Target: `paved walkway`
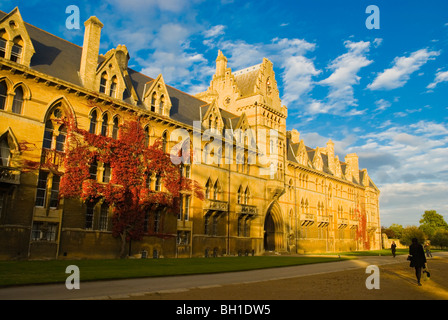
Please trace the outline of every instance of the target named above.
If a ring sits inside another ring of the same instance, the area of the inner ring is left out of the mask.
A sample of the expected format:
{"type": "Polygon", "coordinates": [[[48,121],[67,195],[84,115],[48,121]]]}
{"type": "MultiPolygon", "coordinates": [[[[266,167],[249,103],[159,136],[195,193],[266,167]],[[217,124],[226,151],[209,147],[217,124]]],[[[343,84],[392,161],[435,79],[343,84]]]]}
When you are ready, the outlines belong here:
{"type": "MultiPolygon", "coordinates": [[[[64,284],[42,285],[5,288],[0,289],[0,300],[32,300],[36,299],[43,300],[88,299],[119,299],[137,297],[157,293],[170,293],[183,292],[193,289],[219,287],[227,285],[255,283],[267,281],[295,278],[365,268],[370,265],[384,265],[405,262],[406,256],[402,255],[395,258],[385,256],[367,257],[360,257],[355,260],[349,260],[325,263],[249,271],[213,274],[166,277],[88,282],[81,282],[79,290],[67,290],[64,284]]],[[[448,253],[436,253],[435,256],[448,258],[448,253]]]]}

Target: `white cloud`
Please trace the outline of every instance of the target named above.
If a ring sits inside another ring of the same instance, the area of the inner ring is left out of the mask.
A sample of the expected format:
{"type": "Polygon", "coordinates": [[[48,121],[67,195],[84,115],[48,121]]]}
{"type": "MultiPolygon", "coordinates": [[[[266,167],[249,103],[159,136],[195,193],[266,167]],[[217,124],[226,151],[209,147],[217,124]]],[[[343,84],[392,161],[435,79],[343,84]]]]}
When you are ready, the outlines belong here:
{"type": "Polygon", "coordinates": [[[390,102],[385,100],[386,99],[381,99],[375,102],[376,107],[375,111],[383,111],[390,107],[391,105],[391,103],[390,102]]]}
{"type": "Polygon", "coordinates": [[[429,51],[426,49],[422,49],[412,53],[407,57],[398,57],[394,59],[394,65],[390,68],[385,70],[377,75],[376,79],[372,83],[368,85],[368,89],[375,90],[385,89],[388,90],[398,88],[404,86],[410,78],[410,75],[421,68],[424,64],[433,59],[441,53],[434,51],[429,51]]]}
{"type": "Polygon", "coordinates": [[[445,198],[448,193],[448,186],[445,182],[425,183],[422,182],[418,183],[393,183],[381,185],[380,206],[381,225],[385,226],[389,226],[393,223],[397,223],[405,226],[410,225],[414,225],[418,226],[421,218],[425,210],[435,210],[440,214],[444,215],[447,220],[448,204],[439,200],[445,198]]]}
{"type": "Polygon", "coordinates": [[[313,77],[318,75],[321,71],[316,69],[313,60],[312,60],[304,56],[309,52],[314,50],[316,45],[301,39],[281,39],[275,38],[270,46],[268,46],[268,50],[273,53],[272,58],[274,61],[283,71],[281,75],[283,84],[283,102],[287,105],[292,105],[292,103],[296,102],[300,103],[300,99],[312,89],[314,84],[313,77]]]}
{"type": "Polygon", "coordinates": [[[215,38],[224,34],[225,25],[216,25],[209,29],[204,31],[203,33],[204,37],[208,39],[211,38],[215,38]]]}
{"type": "Polygon", "coordinates": [[[381,38],[375,38],[373,42],[375,48],[379,47],[382,43],[383,41],[383,39],[381,38]]]}
{"type": "Polygon", "coordinates": [[[436,87],[439,83],[444,82],[448,82],[448,71],[443,71],[445,72],[439,71],[436,75],[434,82],[433,82],[427,86],[428,89],[432,89],[436,87]]]}
{"type": "Polygon", "coordinates": [[[348,153],[354,152],[358,154],[360,167],[367,168],[370,176],[381,191],[380,206],[382,225],[388,225],[394,223],[418,225],[418,220],[425,210],[434,209],[446,214],[448,210],[448,204],[440,200],[445,198],[448,190],[448,161],[448,124],[422,120],[414,124],[399,126],[389,122],[387,128],[379,128],[378,131],[358,136],[355,144],[346,147],[344,151],[348,153]]]}
{"type": "Polygon", "coordinates": [[[333,71],[329,77],[319,82],[319,85],[329,86],[329,92],[325,100],[318,101],[314,101],[308,111],[311,113],[319,112],[320,113],[328,113],[342,115],[358,115],[364,112],[356,109],[357,101],[354,96],[354,86],[358,84],[361,78],[357,75],[361,69],[371,64],[373,61],[367,59],[367,53],[369,52],[370,42],[358,41],[360,42],[345,41],[345,46],[348,50],[348,52],[338,57],[331,62],[328,68],[333,71]]]}

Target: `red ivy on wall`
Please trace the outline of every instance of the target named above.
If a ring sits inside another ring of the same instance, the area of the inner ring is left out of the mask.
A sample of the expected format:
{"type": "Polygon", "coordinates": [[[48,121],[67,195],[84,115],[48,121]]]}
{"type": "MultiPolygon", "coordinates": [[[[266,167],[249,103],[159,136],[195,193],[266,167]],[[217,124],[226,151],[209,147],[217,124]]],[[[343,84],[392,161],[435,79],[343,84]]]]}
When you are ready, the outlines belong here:
{"type": "MultiPolygon", "coordinates": [[[[67,139],[64,163],[64,173],[61,178],[59,194],[60,198],[78,198],[86,202],[94,202],[101,199],[113,208],[112,232],[114,237],[121,237],[122,243],[120,254],[123,258],[126,242],[133,240],[141,240],[145,233],[144,223],[146,214],[158,211],[164,214],[177,213],[179,209],[180,191],[190,191],[200,199],[204,198],[201,188],[195,181],[182,177],[178,166],[173,164],[169,155],[163,151],[161,141],[156,141],[153,145],[147,146],[144,131],[138,120],[127,121],[120,127],[118,139],[92,134],[85,130],[78,128],[73,119],[64,120],[67,127],[67,139]],[[95,161],[109,165],[112,173],[110,181],[103,183],[91,178],[90,167],[95,161]],[[147,185],[151,175],[156,175],[160,178],[165,191],[154,191],[147,185]]],[[[156,234],[161,237],[168,236],[163,234],[156,234]]]]}
{"type": "Polygon", "coordinates": [[[363,249],[368,250],[370,250],[370,244],[368,232],[367,227],[367,220],[366,215],[361,213],[357,208],[355,211],[357,213],[358,221],[358,226],[356,234],[356,240],[361,242],[363,246],[363,249]]]}

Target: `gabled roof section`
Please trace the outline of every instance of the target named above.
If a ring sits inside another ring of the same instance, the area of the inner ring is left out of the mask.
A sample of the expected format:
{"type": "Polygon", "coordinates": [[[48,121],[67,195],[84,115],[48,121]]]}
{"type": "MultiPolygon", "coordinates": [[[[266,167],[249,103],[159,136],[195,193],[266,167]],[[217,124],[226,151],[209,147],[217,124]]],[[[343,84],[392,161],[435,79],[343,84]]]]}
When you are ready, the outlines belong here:
{"type": "MultiPolygon", "coordinates": [[[[6,33],[2,36],[6,39],[12,41],[16,44],[19,44],[22,48],[20,60],[17,62],[27,66],[30,66],[30,61],[32,57],[35,52],[35,49],[32,42],[25,23],[19,11],[18,6],[8,14],[0,15],[0,31],[4,32],[6,33]]],[[[8,54],[7,59],[11,54],[11,49],[10,47],[7,53],[8,54]]]]}
{"type": "Polygon", "coordinates": [[[147,88],[145,92],[143,93],[143,97],[142,101],[148,110],[152,110],[152,108],[156,108],[155,112],[160,113],[159,107],[162,105],[163,110],[161,114],[167,116],[168,116],[172,105],[171,99],[166,85],[164,80],[162,74],[159,74],[155,80],[151,81],[146,84],[147,88]],[[157,106],[153,106],[154,103],[157,103],[157,106]]]}

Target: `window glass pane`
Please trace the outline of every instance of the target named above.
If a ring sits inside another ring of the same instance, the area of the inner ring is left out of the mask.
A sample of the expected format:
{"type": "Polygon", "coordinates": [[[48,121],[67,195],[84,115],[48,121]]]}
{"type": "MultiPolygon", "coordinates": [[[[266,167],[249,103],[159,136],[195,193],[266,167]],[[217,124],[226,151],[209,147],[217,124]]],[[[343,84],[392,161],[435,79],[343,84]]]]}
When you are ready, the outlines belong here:
{"type": "Polygon", "coordinates": [[[108,117],[106,113],[103,117],[101,129],[101,135],[103,136],[107,136],[108,121],[108,117]]]}
{"type": "Polygon", "coordinates": [[[93,227],[94,206],[94,204],[90,202],[88,203],[87,204],[85,220],[85,228],[88,229],[92,229],[93,227]]]}
{"type": "Polygon", "coordinates": [[[60,176],[54,175],[53,178],[51,191],[50,202],[50,207],[53,208],[57,208],[59,204],[59,200],[58,195],[59,197],[59,192],[60,176]]]}
{"type": "MultiPolygon", "coordinates": [[[[0,82],[0,110],[5,110],[6,106],[7,91],[7,87],[4,81],[0,82]]],[[[1,49],[0,52],[1,54],[1,49]]]]}
{"type": "Polygon", "coordinates": [[[11,55],[11,61],[13,61],[19,63],[21,62],[22,48],[20,45],[16,44],[14,44],[12,48],[11,55]]]}
{"type": "Polygon", "coordinates": [[[111,169],[110,164],[104,164],[103,178],[103,182],[105,183],[109,183],[110,182],[111,174],[111,169]]]}
{"type": "Polygon", "coordinates": [[[112,80],[110,87],[110,90],[109,95],[114,98],[116,97],[116,93],[117,85],[115,76],[112,80]]]}
{"type": "Polygon", "coordinates": [[[49,120],[46,122],[43,140],[43,148],[46,149],[51,149],[52,144],[53,130],[53,126],[51,120],[49,120]]]}
{"type": "Polygon", "coordinates": [[[95,111],[93,112],[92,112],[91,116],[89,132],[93,134],[97,133],[96,132],[97,120],[97,112],[95,111]]]}
{"type": "Polygon", "coordinates": [[[66,138],[66,130],[65,126],[63,126],[58,130],[60,131],[59,134],[56,139],[56,150],[59,151],[64,151],[64,147],[66,138]]]}
{"type": "Polygon", "coordinates": [[[41,171],[39,174],[37,188],[36,200],[35,205],[38,206],[42,207],[45,205],[47,184],[48,172],[41,171]]]}
{"type": "Polygon", "coordinates": [[[99,92],[102,93],[106,93],[106,85],[107,79],[103,76],[101,79],[100,83],[100,87],[99,92]]]}
{"type": "Polygon", "coordinates": [[[0,56],[1,58],[5,58],[6,48],[6,40],[0,38],[0,56]]]}
{"type": "Polygon", "coordinates": [[[108,214],[109,209],[109,205],[107,203],[103,203],[101,206],[100,218],[99,225],[99,229],[104,231],[107,230],[108,214]]]}
{"type": "Polygon", "coordinates": [[[46,239],[48,241],[56,241],[57,227],[58,225],[53,223],[49,223],[47,226],[46,239]]]}
{"type": "Polygon", "coordinates": [[[7,139],[5,136],[0,142],[0,165],[7,167],[10,163],[10,159],[11,155],[10,148],[8,144],[7,139]]]}
{"type": "Polygon", "coordinates": [[[119,123],[118,118],[115,118],[113,122],[112,134],[112,138],[115,139],[119,138],[118,137],[119,123]]]}
{"type": "Polygon", "coordinates": [[[96,180],[97,178],[97,168],[98,166],[96,158],[90,165],[89,171],[90,175],[90,179],[96,180]]]}
{"type": "Polygon", "coordinates": [[[35,240],[40,240],[42,237],[42,231],[41,231],[43,224],[42,222],[33,222],[32,235],[32,240],[37,241],[35,240]]]}
{"type": "Polygon", "coordinates": [[[15,92],[15,95],[13,101],[12,112],[17,114],[21,114],[22,113],[23,101],[23,89],[20,87],[18,87],[15,92]]]}

